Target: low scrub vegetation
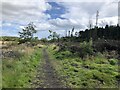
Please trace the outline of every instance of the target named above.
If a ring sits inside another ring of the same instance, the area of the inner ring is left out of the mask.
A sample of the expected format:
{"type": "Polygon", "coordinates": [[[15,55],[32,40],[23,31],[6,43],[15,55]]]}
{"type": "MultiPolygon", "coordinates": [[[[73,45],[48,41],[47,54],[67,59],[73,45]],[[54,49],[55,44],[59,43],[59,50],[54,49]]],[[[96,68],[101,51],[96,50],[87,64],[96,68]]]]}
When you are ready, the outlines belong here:
{"type": "MultiPolygon", "coordinates": [[[[105,55],[109,55],[111,56],[109,52],[107,51],[101,52],[95,51],[95,49],[93,46],[92,40],[88,42],[79,43],[81,44],[78,46],[72,46],[69,44],[65,46],[67,47],[63,49],[65,50],[61,50],[61,48],[62,47],[53,45],[49,46],[49,51],[52,59],[56,59],[53,62],[53,64],[55,68],[61,76],[61,78],[65,78],[66,79],[62,82],[65,84],[70,87],[75,88],[117,88],[118,86],[118,76],[119,78],[118,71],[118,60],[113,54],[113,57],[109,58],[105,55]],[[51,54],[52,52],[53,54],[53,55],[51,54]]],[[[113,52],[115,52],[114,50],[113,52]]]]}
{"type": "MultiPolygon", "coordinates": [[[[31,23],[26,26],[27,27],[21,31],[23,32],[19,32],[20,36],[20,38],[15,38],[13,37],[9,39],[8,37],[4,37],[4,39],[1,38],[2,42],[2,65],[3,63],[2,72],[2,76],[3,74],[2,80],[3,88],[12,88],[31,87],[32,80],[34,76],[37,72],[38,64],[41,63],[40,65],[44,63],[44,61],[39,61],[42,59],[44,60],[45,56],[43,58],[41,52],[42,54],[41,47],[45,47],[39,43],[45,44],[46,49],[48,49],[50,58],[52,64],[51,65],[59,75],[62,81],[65,85],[66,86],[72,88],[118,88],[119,83],[120,79],[120,76],[118,72],[118,66],[119,62],[118,61],[120,58],[120,44],[119,39],[116,38],[120,36],[119,35],[115,38],[113,34],[112,37],[107,37],[107,34],[105,37],[101,35],[97,35],[96,34],[97,38],[89,36],[90,31],[79,32],[79,35],[75,36],[73,35],[74,29],[73,27],[72,31],[70,36],[70,31],[68,36],[64,37],[60,37],[56,32],[49,31],[51,40],[48,40],[44,38],[40,40],[39,41],[37,37],[33,37],[33,34],[37,32],[36,31],[33,24],[31,23]],[[25,32],[29,31],[29,33],[25,32]],[[109,39],[112,38],[113,36],[113,39],[109,39]],[[28,34],[31,33],[30,35],[28,34]]],[[[93,29],[98,32],[98,29],[101,29],[97,27],[93,29]]],[[[44,75],[39,70],[39,74],[44,75]]],[[[115,27],[113,28],[119,28],[119,26],[115,27]]],[[[42,83],[41,80],[40,83],[42,83]]],[[[39,80],[34,80],[37,81],[39,80]]]]}
{"type": "Polygon", "coordinates": [[[17,46],[12,46],[7,48],[6,50],[6,48],[2,48],[3,57],[2,62],[3,65],[2,70],[2,82],[3,88],[15,88],[15,87],[17,88],[30,87],[30,84],[33,78],[36,73],[36,70],[38,65],[40,61],[41,55],[41,49],[37,47],[28,47],[24,45],[15,45],[17,46]]]}

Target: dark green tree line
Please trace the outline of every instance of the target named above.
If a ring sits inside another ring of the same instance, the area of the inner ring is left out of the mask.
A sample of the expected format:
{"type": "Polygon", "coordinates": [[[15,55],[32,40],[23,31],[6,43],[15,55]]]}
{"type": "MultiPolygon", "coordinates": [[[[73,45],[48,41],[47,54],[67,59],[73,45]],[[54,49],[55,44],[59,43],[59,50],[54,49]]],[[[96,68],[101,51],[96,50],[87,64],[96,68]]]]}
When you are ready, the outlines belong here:
{"type": "Polygon", "coordinates": [[[101,27],[95,27],[91,29],[87,29],[84,31],[80,31],[79,34],[79,39],[85,40],[89,40],[91,37],[93,40],[104,39],[116,40],[120,40],[120,26],[119,25],[115,26],[110,26],[106,25],[105,28],[101,27]]]}

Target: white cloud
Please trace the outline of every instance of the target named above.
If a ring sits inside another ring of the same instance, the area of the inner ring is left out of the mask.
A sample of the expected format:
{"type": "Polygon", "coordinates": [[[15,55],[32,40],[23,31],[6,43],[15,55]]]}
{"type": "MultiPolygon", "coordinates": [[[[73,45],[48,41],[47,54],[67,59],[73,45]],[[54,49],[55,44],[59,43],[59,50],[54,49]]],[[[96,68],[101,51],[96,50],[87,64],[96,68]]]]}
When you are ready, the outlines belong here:
{"type": "Polygon", "coordinates": [[[115,2],[111,3],[105,3],[105,4],[100,11],[100,17],[104,17],[102,18],[107,17],[111,17],[119,15],[118,14],[118,3],[113,3],[115,2]]]}
{"type": "Polygon", "coordinates": [[[118,23],[118,16],[115,16],[111,17],[107,17],[99,19],[99,23],[98,21],[99,26],[112,25],[117,25],[118,23]]]}
{"type": "Polygon", "coordinates": [[[118,23],[117,19],[118,21],[117,17],[118,13],[118,3],[110,2],[88,2],[90,3],[86,2],[66,2],[68,3],[64,2],[61,2],[62,5],[67,8],[67,12],[64,14],[60,16],[68,19],[71,19],[77,22],[78,23],[80,24],[78,25],[84,25],[84,27],[87,27],[88,21],[89,23],[89,19],[90,17],[93,21],[93,25],[95,26],[96,16],[97,9],[99,12],[99,22],[98,22],[100,25],[101,27],[101,21],[108,21],[105,23],[110,24],[110,21],[112,25],[116,25],[118,23]]]}
{"type": "Polygon", "coordinates": [[[114,3],[113,1],[113,3],[111,2],[107,3],[109,2],[71,2],[73,3],[69,2],[67,3],[65,2],[60,4],[62,4],[62,5],[68,9],[66,13],[62,15],[62,17],[69,18],[79,18],[92,16],[95,17],[97,9],[99,11],[100,17],[104,17],[113,16],[119,15],[117,14],[118,12],[118,3],[114,3]]]}
{"type": "MultiPolygon", "coordinates": [[[[102,21],[104,21],[104,24],[112,22],[112,24],[116,24],[118,19],[117,18],[117,3],[111,3],[113,0],[110,0],[111,2],[105,2],[107,0],[102,0],[103,2],[99,2],[99,3],[94,0],[94,2],[89,2],[92,0],[84,0],[84,2],[81,2],[81,0],[72,0],[70,3],[70,0],[65,2],[60,1],[59,3],[57,0],[57,3],[62,5],[64,8],[65,6],[66,12],[60,16],[66,19],[55,18],[57,19],[52,19],[48,20],[48,18],[52,17],[48,14],[44,13],[46,10],[50,10],[52,7],[49,3],[45,2],[46,0],[8,0],[3,0],[2,3],[2,8],[3,6],[2,13],[2,18],[4,22],[5,20],[4,26],[10,26],[11,23],[11,26],[17,26],[17,30],[19,27],[19,30],[29,23],[30,22],[34,22],[37,27],[38,31],[50,30],[56,30],[58,33],[63,34],[66,32],[63,30],[70,30],[74,27],[73,26],[75,27],[75,31],[83,30],[83,29],[87,28],[88,22],[89,22],[89,18],[90,16],[93,21],[93,24],[95,24],[96,11],[99,10],[99,20],[98,24],[101,26],[105,26],[103,25],[102,21]],[[20,25],[16,25],[16,23],[18,24],[20,25]]],[[[49,34],[49,32],[47,31],[45,31],[47,32],[40,34],[44,36],[49,34]],[[43,35],[44,34],[46,35],[43,35]]],[[[60,8],[55,8],[58,9],[60,8]]]]}
{"type": "Polygon", "coordinates": [[[37,30],[41,31],[42,30],[49,30],[51,27],[52,26],[48,23],[36,23],[35,25],[37,26],[37,30]]]}
{"type": "Polygon", "coordinates": [[[3,23],[2,26],[12,26],[12,24],[10,23],[3,23]]]}
{"type": "Polygon", "coordinates": [[[8,27],[8,26],[10,27],[5,29],[7,30],[4,30],[4,28],[2,28],[3,35],[11,35],[9,36],[14,35],[14,36],[18,35],[18,32],[23,29],[25,25],[26,26],[29,22],[33,22],[37,25],[36,26],[38,25],[38,28],[36,29],[41,30],[43,29],[44,31],[46,28],[50,28],[49,25],[44,23],[45,22],[46,22],[49,17],[50,19],[50,15],[48,14],[46,14],[43,12],[52,8],[50,4],[49,6],[49,4],[44,1],[46,0],[2,0],[2,14],[1,12],[2,16],[2,27],[8,27]],[[14,29],[13,28],[17,30],[12,30],[10,29],[14,29]],[[9,33],[10,32],[12,33],[9,33]]]}
{"type": "Polygon", "coordinates": [[[46,1],[53,2],[114,2],[112,1],[117,2],[120,0],[48,0],[46,1]]]}
{"type": "Polygon", "coordinates": [[[21,1],[17,0],[7,1],[9,0],[4,0],[2,3],[2,8],[3,6],[2,12],[2,16],[3,20],[15,22],[25,23],[23,22],[28,23],[30,21],[36,22],[38,20],[42,21],[43,20],[48,19],[46,18],[50,18],[50,16],[46,14],[44,14],[44,11],[50,9],[51,7],[47,2],[46,4],[45,0],[27,0],[21,1]]]}
{"type": "Polygon", "coordinates": [[[63,19],[65,20],[58,18],[56,19],[50,20],[49,23],[61,29],[71,29],[73,26],[80,29],[80,28],[84,28],[82,24],[80,24],[80,20],[78,19],[79,20],[69,19],[63,19]]]}

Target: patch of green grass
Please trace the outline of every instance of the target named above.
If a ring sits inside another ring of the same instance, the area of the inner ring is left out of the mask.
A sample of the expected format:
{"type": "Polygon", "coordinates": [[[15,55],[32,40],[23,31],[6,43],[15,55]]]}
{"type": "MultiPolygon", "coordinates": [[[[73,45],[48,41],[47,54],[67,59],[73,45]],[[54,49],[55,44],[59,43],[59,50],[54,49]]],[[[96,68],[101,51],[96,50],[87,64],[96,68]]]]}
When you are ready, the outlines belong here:
{"type": "Polygon", "coordinates": [[[57,59],[61,60],[67,57],[73,56],[71,55],[73,54],[69,51],[61,51],[63,52],[58,52],[54,54],[56,56],[56,60],[57,59]]]}
{"type": "Polygon", "coordinates": [[[58,52],[56,55],[56,50],[53,50],[52,47],[49,46],[48,51],[49,49],[49,53],[53,61],[54,65],[55,68],[58,74],[66,80],[63,80],[63,83],[69,87],[76,88],[117,88],[118,69],[117,60],[115,59],[109,59],[105,58],[100,52],[98,55],[94,56],[89,56],[83,59],[80,59],[82,58],[76,56],[76,57],[68,51],[66,51],[58,52]],[[60,58],[55,58],[58,57],[60,58]],[[70,55],[72,56],[69,56],[70,55]]]}
{"type": "Polygon", "coordinates": [[[118,60],[116,59],[109,59],[109,63],[112,65],[116,65],[118,62],[118,60]]]}
{"type": "Polygon", "coordinates": [[[30,84],[33,78],[36,73],[36,71],[37,67],[40,62],[41,58],[40,60],[41,56],[41,49],[37,48],[34,48],[36,49],[32,52],[33,53],[29,55],[23,54],[25,55],[18,59],[11,59],[13,58],[9,59],[7,58],[2,60],[3,67],[1,68],[3,68],[2,73],[2,84],[3,86],[1,87],[6,88],[17,88],[15,87],[19,88],[23,87],[27,88],[25,87],[30,87],[30,84]]]}

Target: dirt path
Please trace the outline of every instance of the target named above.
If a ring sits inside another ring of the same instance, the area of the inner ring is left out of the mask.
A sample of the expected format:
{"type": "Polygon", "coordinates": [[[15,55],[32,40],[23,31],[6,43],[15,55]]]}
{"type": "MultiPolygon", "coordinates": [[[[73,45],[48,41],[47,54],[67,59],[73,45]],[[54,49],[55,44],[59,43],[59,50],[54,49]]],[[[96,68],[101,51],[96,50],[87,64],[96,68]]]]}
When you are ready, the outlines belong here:
{"type": "Polygon", "coordinates": [[[66,88],[64,87],[66,86],[62,85],[61,80],[56,73],[55,70],[52,65],[50,61],[49,56],[46,50],[46,48],[44,48],[43,51],[43,59],[42,66],[39,67],[35,80],[32,82],[32,87],[37,88],[66,88]]]}

